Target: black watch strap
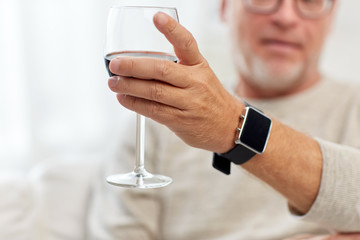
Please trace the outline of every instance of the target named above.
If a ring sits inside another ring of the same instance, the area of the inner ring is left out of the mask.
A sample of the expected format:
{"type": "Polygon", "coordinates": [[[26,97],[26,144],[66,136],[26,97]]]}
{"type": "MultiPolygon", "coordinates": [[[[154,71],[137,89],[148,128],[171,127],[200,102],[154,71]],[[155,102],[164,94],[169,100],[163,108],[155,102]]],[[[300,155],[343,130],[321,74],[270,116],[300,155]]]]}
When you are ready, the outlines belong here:
{"type": "Polygon", "coordinates": [[[212,164],[214,168],[224,173],[225,174],[230,175],[231,171],[231,162],[233,162],[236,164],[242,164],[246,162],[256,155],[256,153],[250,150],[244,146],[242,145],[236,145],[233,149],[228,152],[224,154],[220,154],[216,153],[213,154],[213,162],[212,164]],[[232,158],[232,161],[228,160],[232,158]]]}
{"type": "Polygon", "coordinates": [[[235,147],[228,152],[220,154],[215,152],[213,155],[213,167],[218,170],[228,175],[231,173],[231,162],[240,165],[248,161],[252,158],[257,154],[262,154],[265,150],[269,136],[271,128],[272,122],[270,118],[263,114],[263,112],[245,103],[245,107],[244,112],[240,117],[243,121],[237,130],[239,133],[238,137],[235,141],[235,147]]]}

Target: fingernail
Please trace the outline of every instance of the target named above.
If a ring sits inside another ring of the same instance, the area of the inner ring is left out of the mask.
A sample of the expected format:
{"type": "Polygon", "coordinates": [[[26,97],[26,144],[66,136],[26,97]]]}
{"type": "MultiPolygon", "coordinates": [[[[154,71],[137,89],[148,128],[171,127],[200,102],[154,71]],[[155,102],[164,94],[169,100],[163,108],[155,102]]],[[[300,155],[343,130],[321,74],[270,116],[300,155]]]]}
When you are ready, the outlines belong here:
{"type": "Polygon", "coordinates": [[[160,25],[164,25],[168,23],[168,16],[165,14],[161,12],[158,12],[155,16],[155,21],[160,25]]]}
{"type": "Polygon", "coordinates": [[[124,57],[120,56],[115,58],[113,60],[111,60],[117,64],[121,64],[120,63],[124,57]]]}
{"type": "Polygon", "coordinates": [[[108,82],[109,86],[112,88],[114,88],[117,84],[118,80],[119,82],[119,77],[117,76],[113,77],[111,77],[108,82]]]}

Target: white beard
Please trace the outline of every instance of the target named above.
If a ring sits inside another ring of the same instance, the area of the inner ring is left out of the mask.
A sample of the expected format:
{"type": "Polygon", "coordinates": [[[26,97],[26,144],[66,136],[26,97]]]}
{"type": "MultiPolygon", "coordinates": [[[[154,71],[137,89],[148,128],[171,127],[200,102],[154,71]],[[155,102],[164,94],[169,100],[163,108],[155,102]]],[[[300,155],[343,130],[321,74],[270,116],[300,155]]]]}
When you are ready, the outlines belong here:
{"type": "Polygon", "coordinates": [[[278,93],[285,92],[293,87],[297,84],[303,73],[305,68],[304,64],[300,63],[293,64],[288,66],[287,69],[276,69],[279,67],[274,65],[274,63],[267,62],[259,57],[252,54],[249,63],[246,62],[244,56],[240,52],[236,50],[235,61],[236,66],[245,77],[244,81],[262,91],[276,92],[278,93]]]}

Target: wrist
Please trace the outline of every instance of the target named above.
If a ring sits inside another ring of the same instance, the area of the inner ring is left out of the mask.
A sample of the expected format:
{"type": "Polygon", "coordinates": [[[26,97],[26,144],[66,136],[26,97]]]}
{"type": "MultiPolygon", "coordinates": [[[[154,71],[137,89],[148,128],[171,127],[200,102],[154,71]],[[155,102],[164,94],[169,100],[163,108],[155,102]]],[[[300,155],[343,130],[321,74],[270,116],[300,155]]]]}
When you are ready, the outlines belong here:
{"type": "Polygon", "coordinates": [[[230,174],[231,162],[232,162],[238,165],[244,164],[258,154],[262,154],[265,151],[269,137],[272,124],[272,120],[268,117],[261,111],[247,104],[238,118],[238,126],[236,130],[238,134],[232,148],[226,152],[221,154],[217,153],[214,154],[213,163],[214,168],[226,174],[230,174]]]}
{"type": "Polygon", "coordinates": [[[225,129],[221,132],[222,137],[219,146],[219,150],[213,152],[224,153],[228,152],[236,146],[235,142],[238,136],[237,131],[238,128],[240,123],[239,120],[242,113],[246,106],[242,103],[236,99],[236,100],[231,108],[229,108],[229,113],[227,119],[227,121],[224,121],[224,125],[225,129]]]}

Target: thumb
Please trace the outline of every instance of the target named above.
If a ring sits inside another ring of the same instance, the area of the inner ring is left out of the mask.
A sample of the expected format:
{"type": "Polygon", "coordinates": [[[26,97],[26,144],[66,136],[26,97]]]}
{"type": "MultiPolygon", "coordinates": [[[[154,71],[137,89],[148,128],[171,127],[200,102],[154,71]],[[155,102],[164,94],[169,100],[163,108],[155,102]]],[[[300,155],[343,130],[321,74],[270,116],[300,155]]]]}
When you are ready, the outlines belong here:
{"type": "Polygon", "coordinates": [[[154,17],[154,23],[158,30],[165,35],[168,40],[174,47],[175,52],[181,64],[188,65],[195,65],[201,63],[203,60],[203,58],[199,51],[196,41],[190,32],[181,25],[174,19],[166,14],[159,11],[154,17]]]}

